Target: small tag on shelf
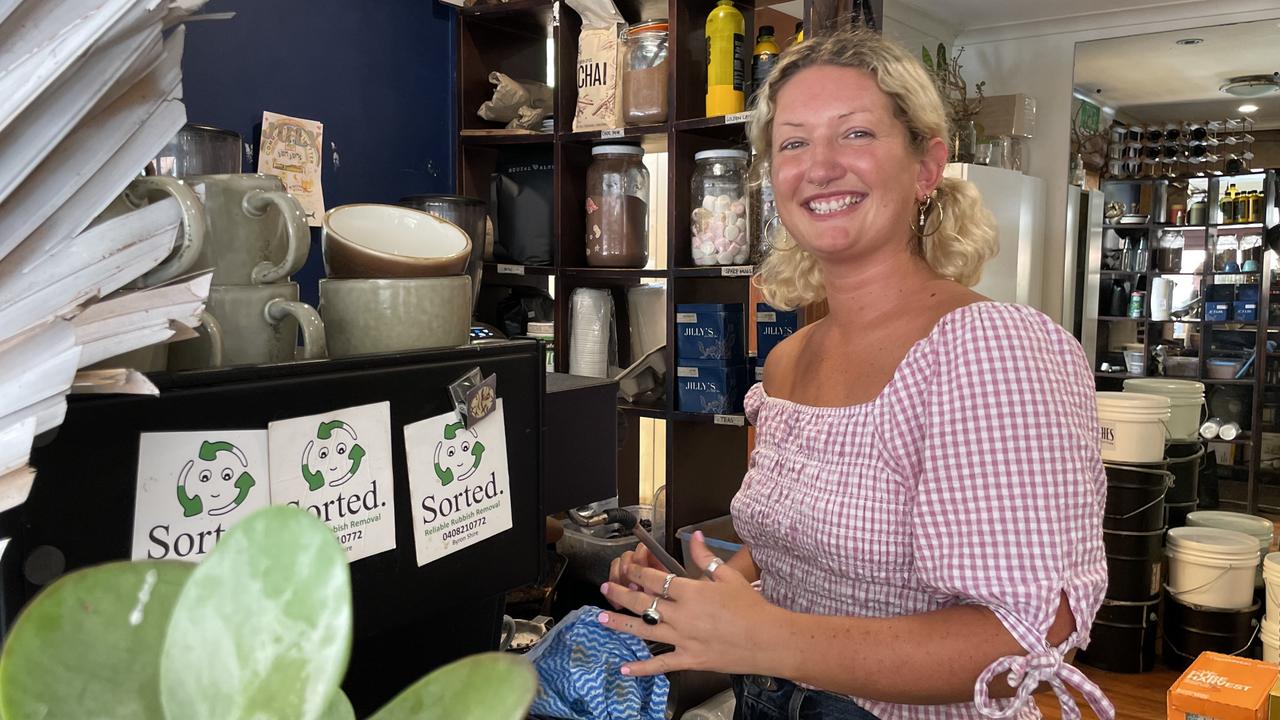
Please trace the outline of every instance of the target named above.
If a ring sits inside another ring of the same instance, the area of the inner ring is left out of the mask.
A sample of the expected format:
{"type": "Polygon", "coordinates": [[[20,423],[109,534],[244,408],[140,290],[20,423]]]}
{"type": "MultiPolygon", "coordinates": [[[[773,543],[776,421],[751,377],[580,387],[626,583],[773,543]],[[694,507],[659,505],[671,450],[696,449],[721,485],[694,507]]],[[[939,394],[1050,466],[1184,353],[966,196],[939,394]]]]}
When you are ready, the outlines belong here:
{"type": "Polygon", "coordinates": [[[525,267],[522,265],[500,264],[496,266],[498,274],[516,275],[525,276],[525,267]]]}
{"type": "Polygon", "coordinates": [[[745,417],[742,415],[728,415],[718,414],[714,416],[714,424],[718,425],[722,425],[742,427],[745,423],[745,417]]]}
{"type": "Polygon", "coordinates": [[[722,277],[736,277],[751,276],[754,272],[754,266],[748,265],[744,266],[725,266],[720,268],[722,277]]]}
{"type": "Polygon", "coordinates": [[[755,369],[755,379],[758,381],[764,381],[764,366],[757,366],[755,369]]]}
{"type": "Polygon", "coordinates": [[[757,312],[756,319],[758,323],[773,323],[777,321],[775,312],[757,312]]]}
{"type": "Polygon", "coordinates": [[[751,111],[744,111],[723,116],[725,125],[732,124],[738,124],[745,123],[751,116],[751,111]]]}
{"type": "Polygon", "coordinates": [[[624,137],[625,132],[625,128],[613,128],[600,131],[600,135],[601,139],[615,139],[624,137]]]}

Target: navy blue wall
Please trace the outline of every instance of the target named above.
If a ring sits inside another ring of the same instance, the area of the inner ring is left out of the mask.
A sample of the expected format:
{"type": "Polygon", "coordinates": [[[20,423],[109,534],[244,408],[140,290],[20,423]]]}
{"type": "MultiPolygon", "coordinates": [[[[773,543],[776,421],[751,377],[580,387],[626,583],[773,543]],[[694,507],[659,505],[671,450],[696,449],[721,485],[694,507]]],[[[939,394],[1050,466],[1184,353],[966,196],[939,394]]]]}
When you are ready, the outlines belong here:
{"type": "MultiPolygon", "coordinates": [[[[322,177],[326,208],[354,202],[394,202],[404,195],[423,192],[451,192],[454,184],[455,103],[454,96],[455,39],[453,11],[432,0],[211,0],[204,12],[236,11],[236,17],[228,21],[189,23],[184,60],[185,101],[190,121],[235,130],[256,147],[263,110],[324,122],[325,153],[322,177]],[[340,163],[334,166],[330,143],[335,144],[340,163]]],[[[324,274],[319,244],[316,239],[306,268],[297,275],[305,301],[316,302],[316,280],[324,274]]]]}

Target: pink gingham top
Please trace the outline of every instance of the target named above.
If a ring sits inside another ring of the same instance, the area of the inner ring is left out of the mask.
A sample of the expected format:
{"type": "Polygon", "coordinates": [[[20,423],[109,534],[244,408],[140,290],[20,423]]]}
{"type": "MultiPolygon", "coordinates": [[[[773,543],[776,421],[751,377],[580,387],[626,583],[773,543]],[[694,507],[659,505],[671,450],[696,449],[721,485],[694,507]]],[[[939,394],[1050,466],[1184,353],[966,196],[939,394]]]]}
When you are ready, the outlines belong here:
{"type": "Polygon", "coordinates": [[[846,407],[814,407],[768,396],[761,383],[746,395],[746,414],[758,431],[745,481],[731,504],[734,523],[760,569],[762,592],[773,604],[797,612],[833,616],[889,617],[923,613],[959,604],[979,604],[990,608],[1029,653],[996,661],[975,684],[975,702],[942,706],[911,706],[854,698],[857,703],[882,719],[1041,718],[1030,693],[1041,680],[1053,684],[1066,718],[1080,717],[1063,684],[1080,689],[1101,718],[1114,718],[1114,710],[1096,686],[1061,658],[1068,649],[1085,646],[1108,580],[1101,529],[1105,496],[1092,372],[1077,341],[1045,315],[1025,306],[983,302],[953,310],[907,353],[890,382],[872,402],[846,407]],[[1075,613],[1076,631],[1062,647],[1052,648],[1044,638],[1064,590],[1075,613]],[[1020,690],[1014,700],[990,700],[985,689],[991,679],[1010,670],[1020,690]]]}

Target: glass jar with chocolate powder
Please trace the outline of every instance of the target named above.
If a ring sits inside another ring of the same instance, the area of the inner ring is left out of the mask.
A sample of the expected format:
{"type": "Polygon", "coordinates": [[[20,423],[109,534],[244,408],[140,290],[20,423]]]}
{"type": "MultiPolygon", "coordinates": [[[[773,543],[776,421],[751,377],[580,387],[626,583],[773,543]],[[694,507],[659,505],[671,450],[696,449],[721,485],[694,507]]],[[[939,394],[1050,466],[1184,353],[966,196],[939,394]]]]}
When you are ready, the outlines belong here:
{"type": "Polygon", "coordinates": [[[668,23],[665,19],[647,20],[632,26],[627,30],[624,37],[625,57],[623,68],[622,87],[624,120],[629,125],[655,124],[666,122],[668,115],[668,23]]]}
{"type": "Polygon", "coordinates": [[[591,267],[642,268],[648,263],[648,220],[649,174],[642,161],[644,150],[636,145],[599,145],[592,148],[592,162],[587,171],[586,184],[586,262],[591,267]]]}

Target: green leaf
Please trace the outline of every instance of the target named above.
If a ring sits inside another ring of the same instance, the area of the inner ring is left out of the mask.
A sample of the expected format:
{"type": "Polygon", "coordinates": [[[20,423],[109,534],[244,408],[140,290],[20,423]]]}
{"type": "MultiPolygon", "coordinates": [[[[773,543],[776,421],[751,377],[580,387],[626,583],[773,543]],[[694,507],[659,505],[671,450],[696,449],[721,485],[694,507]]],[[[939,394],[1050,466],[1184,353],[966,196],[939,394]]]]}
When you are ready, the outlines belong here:
{"type": "Polygon", "coordinates": [[[937,47],[937,70],[939,74],[945,74],[949,59],[946,48],[943,43],[939,43],[937,47]]]}
{"type": "Polygon", "coordinates": [[[536,692],[537,678],[532,666],[522,657],[505,653],[485,653],[468,657],[435,670],[404,691],[373,716],[369,720],[523,720],[536,692]]]}
{"type": "Polygon", "coordinates": [[[344,553],[328,527],[304,511],[284,505],[259,510],[231,529],[193,573],[176,605],[161,659],[161,691],[165,714],[171,720],[224,720],[231,718],[315,720],[338,688],[349,659],[352,635],[351,579],[344,553]]]}
{"type": "Polygon", "coordinates": [[[930,72],[934,72],[935,68],[933,59],[926,47],[922,46],[921,49],[922,59],[923,63],[930,72]]]}
{"type": "Polygon", "coordinates": [[[124,720],[161,717],[159,655],[174,606],[195,565],[175,561],[113,562],[68,574],[43,591],[19,616],[0,655],[0,717],[13,718],[124,720]]]}
{"type": "Polygon", "coordinates": [[[348,698],[341,690],[337,690],[330,699],[328,704],[320,716],[318,720],[356,720],[355,712],[348,698]]]}

